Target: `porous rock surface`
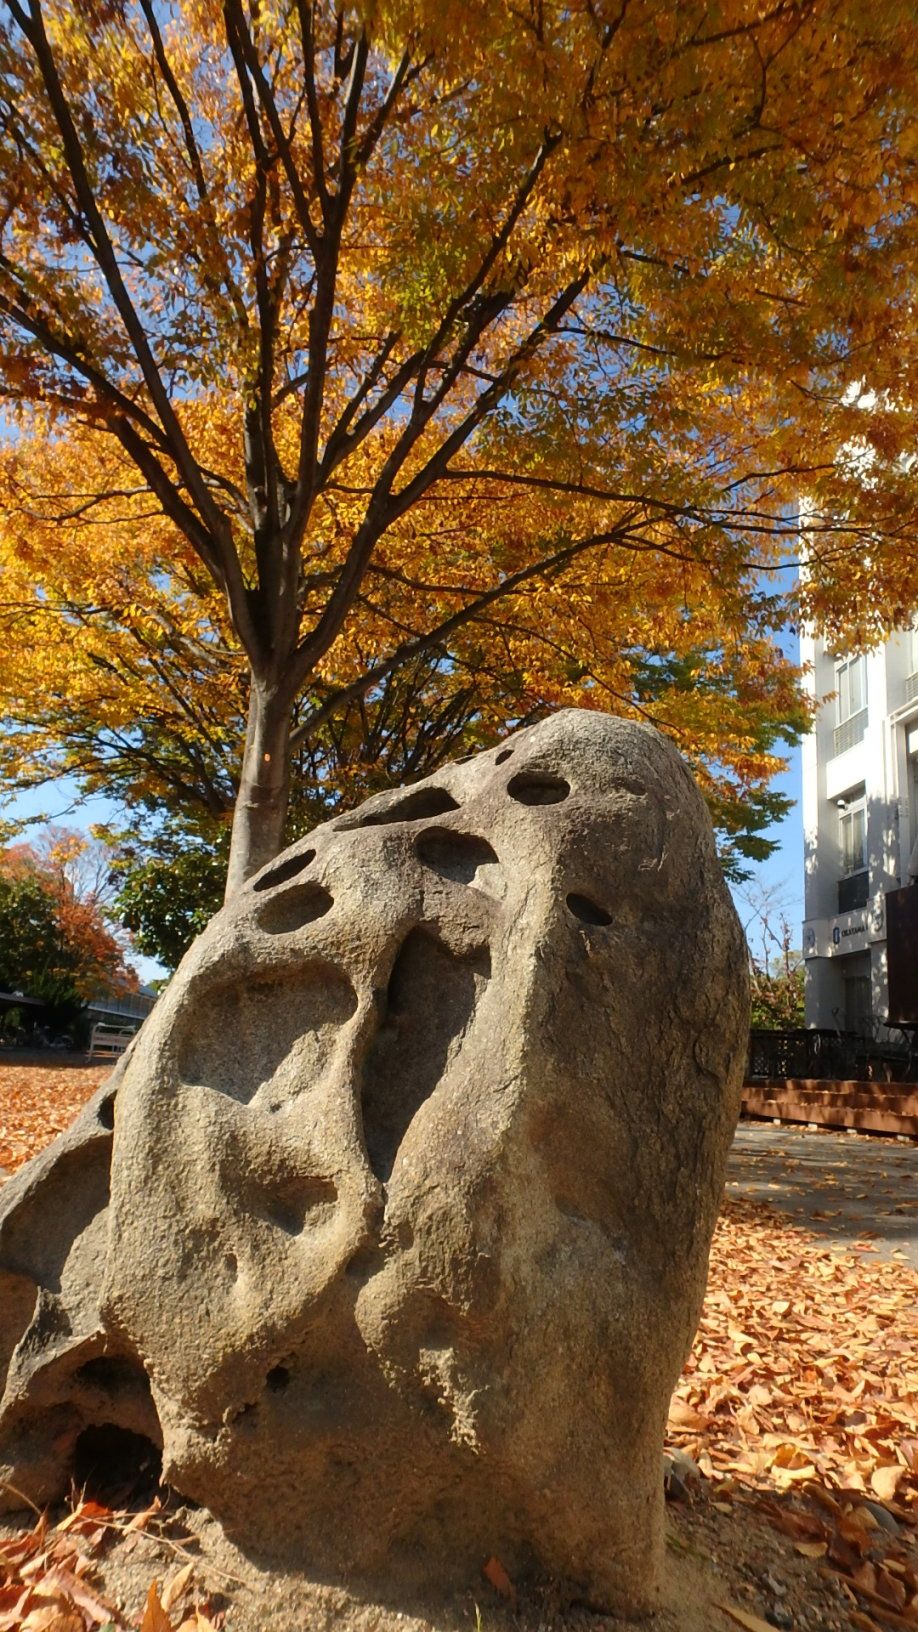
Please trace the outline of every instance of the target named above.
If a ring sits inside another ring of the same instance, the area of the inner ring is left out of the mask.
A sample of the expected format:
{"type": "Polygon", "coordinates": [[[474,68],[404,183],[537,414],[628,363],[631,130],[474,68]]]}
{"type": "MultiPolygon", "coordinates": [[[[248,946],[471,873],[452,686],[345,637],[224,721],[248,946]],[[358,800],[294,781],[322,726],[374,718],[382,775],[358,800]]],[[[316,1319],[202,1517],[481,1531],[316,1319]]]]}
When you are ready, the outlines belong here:
{"type": "Polygon", "coordinates": [[[678,754],[652,729],[570,709],[408,789],[385,794],[316,830],[255,877],[196,942],[116,1073],[67,1134],[0,1191],[0,1467],[8,1506],[58,1497],[88,1436],[109,1429],[162,1446],[165,1479],[210,1509],[250,1556],[294,1562],[318,1578],[371,1580],[387,1593],[476,1581],[483,1560],[495,1554],[513,1579],[557,1578],[593,1605],[639,1614],[653,1606],[662,1532],[661,1440],[668,1400],[694,1333],[741,1084],[748,1015],[744,949],[702,799],[678,754]]]}

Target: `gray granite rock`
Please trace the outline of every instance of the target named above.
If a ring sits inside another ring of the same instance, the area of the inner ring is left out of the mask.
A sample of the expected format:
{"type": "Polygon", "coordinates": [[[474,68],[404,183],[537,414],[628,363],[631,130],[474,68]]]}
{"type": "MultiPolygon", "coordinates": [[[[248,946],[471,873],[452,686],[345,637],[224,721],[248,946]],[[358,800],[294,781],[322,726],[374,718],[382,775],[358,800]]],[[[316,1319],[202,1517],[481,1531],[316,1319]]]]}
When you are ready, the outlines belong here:
{"type": "Polygon", "coordinates": [[[104,1422],[162,1443],[166,1479],[208,1507],[243,1548],[329,1578],[360,1577],[390,1594],[476,1580],[483,1559],[495,1554],[515,1580],[550,1576],[593,1605],[638,1614],[653,1608],[662,1536],[661,1442],[668,1400],[697,1324],[727,1151],[738,1109],[749,1016],[744,948],[701,797],[680,757],[655,731],[591,712],[566,710],[489,751],[320,827],[254,878],[195,943],[118,1073],[113,1141],[99,1099],[69,1134],[0,1193],[0,1325],[10,1360],[0,1415],[0,1459],[17,1491],[43,1501],[63,1487],[81,1434],[104,1422]]]}

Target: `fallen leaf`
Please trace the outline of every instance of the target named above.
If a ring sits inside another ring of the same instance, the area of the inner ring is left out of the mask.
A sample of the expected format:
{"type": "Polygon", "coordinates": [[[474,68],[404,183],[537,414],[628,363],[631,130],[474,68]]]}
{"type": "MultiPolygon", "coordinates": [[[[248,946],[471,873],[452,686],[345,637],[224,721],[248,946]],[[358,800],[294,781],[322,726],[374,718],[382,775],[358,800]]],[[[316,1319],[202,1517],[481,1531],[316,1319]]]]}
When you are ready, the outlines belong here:
{"type": "Polygon", "coordinates": [[[857,1586],[856,1591],[871,1604],[877,1608],[883,1621],[894,1627],[905,1629],[905,1632],[913,1632],[917,1623],[911,1616],[905,1617],[889,1606],[886,1600],[877,1593],[861,1586],[857,1586]]]}
{"type": "Polygon", "coordinates": [[[161,1605],[163,1610],[168,1613],[184,1592],[188,1586],[194,1571],[194,1561],[185,1565],[172,1577],[165,1583],[161,1597],[161,1605]]]}
{"type": "Polygon", "coordinates": [[[155,1496],[150,1506],[134,1516],[127,1526],[127,1532],[141,1532],[146,1528],[150,1521],[161,1509],[161,1501],[155,1496]]]}
{"type": "Polygon", "coordinates": [[[795,1551],[802,1556],[813,1559],[825,1556],[828,1550],[828,1543],[824,1541],[814,1542],[796,1542],[795,1551]]]}
{"type": "MultiPolygon", "coordinates": [[[[68,1605],[82,1610],[95,1626],[102,1626],[112,1619],[112,1608],[106,1603],[71,1570],[56,1563],[45,1575],[41,1584],[41,1590],[56,1591],[64,1598],[68,1605]]],[[[148,1632],[160,1632],[160,1628],[151,1628],[148,1632]]]]}
{"type": "Polygon", "coordinates": [[[861,1590],[869,1592],[875,1591],[876,1585],[876,1571],[874,1565],[869,1561],[864,1561],[852,1573],[852,1579],[855,1586],[861,1590]]]}
{"type": "Polygon", "coordinates": [[[677,1428],[704,1429],[710,1425],[710,1419],[681,1399],[674,1397],[670,1404],[669,1415],[669,1424],[677,1428]]]}
{"type": "MultiPolygon", "coordinates": [[[[498,1558],[492,1555],[487,1560],[483,1566],[483,1573],[492,1586],[504,1597],[515,1603],[517,1597],[516,1590],[504,1567],[498,1558]]],[[[150,1632],[159,1632],[159,1629],[150,1628],[150,1632]]],[[[141,1631],[146,1632],[146,1628],[141,1631]]]]}
{"type": "Polygon", "coordinates": [[[85,1632],[85,1626],[82,1616],[67,1607],[61,1600],[34,1609],[27,1614],[20,1624],[21,1632],[85,1632]]]}
{"type": "Polygon", "coordinates": [[[875,1587],[878,1596],[897,1610],[903,1609],[906,1602],[906,1590],[903,1582],[894,1574],[881,1565],[877,1568],[875,1587]]]}
{"type": "Polygon", "coordinates": [[[898,1485],[906,1470],[900,1465],[883,1465],[874,1469],[870,1477],[870,1484],[872,1489],[882,1501],[888,1501],[894,1498],[898,1485]]]}
{"type": "Polygon", "coordinates": [[[773,1626],[758,1616],[750,1612],[726,1602],[719,1602],[716,1606],[748,1632],[774,1632],[773,1626]]]}
{"type": "Polygon", "coordinates": [[[140,1632],[174,1632],[171,1620],[162,1607],[159,1592],[159,1583],[155,1580],[150,1586],[141,1623],[140,1632]]]}

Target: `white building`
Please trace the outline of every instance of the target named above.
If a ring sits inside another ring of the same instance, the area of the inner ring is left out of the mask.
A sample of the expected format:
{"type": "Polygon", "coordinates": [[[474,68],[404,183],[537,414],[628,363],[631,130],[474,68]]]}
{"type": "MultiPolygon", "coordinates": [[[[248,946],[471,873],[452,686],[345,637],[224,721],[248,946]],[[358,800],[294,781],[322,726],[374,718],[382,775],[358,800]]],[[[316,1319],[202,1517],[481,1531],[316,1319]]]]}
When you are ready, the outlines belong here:
{"type": "Polygon", "coordinates": [[[821,641],[801,638],[801,658],[812,666],[808,687],[817,699],[833,692],[838,696],[820,706],[814,729],[803,745],[803,806],[805,857],[805,918],[802,944],[806,967],[806,1025],[878,1038],[891,1037],[886,1020],[918,1020],[918,961],[913,937],[918,927],[918,889],[899,895],[918,874],[918,630],[892,637],[882,648],[863,657],[844,657],[828,652],[821,641]]]}

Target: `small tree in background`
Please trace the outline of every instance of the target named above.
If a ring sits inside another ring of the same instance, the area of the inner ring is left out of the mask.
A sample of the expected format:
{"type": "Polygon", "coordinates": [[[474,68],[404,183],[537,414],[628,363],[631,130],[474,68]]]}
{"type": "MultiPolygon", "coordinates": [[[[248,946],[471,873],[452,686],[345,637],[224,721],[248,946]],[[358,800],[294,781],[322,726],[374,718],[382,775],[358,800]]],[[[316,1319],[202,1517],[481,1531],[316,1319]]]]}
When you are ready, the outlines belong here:
{"type": "Polygon", "coordinates": [[[137,990],[137,975],[125,962],[124,950],[105,923],[102,904],[106,886],[105,845],[63,828],[50,828],[32,845],[19,845],[0,852],[0,988],[42,1000],[51,1025],[69,1025],[91,998],[101,990],[118,993],[137,990]]]}
{"type": "Polygon", "coordinates": [[[752,913],[743,926],[748,937],[754,924],[759,948],[754,954],[750,947],[749,961],[752,984],[751,1026],[755,1029],[788,1030],[802,1028],[805,1024],[805,972],[802,954],[793,948],[790,923],[779,902],[777,886],[749,885],[741,892],[752,913]]]}

